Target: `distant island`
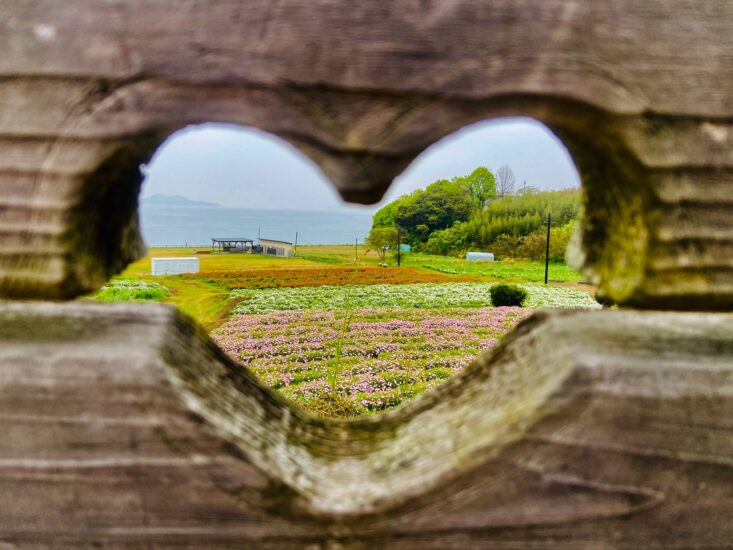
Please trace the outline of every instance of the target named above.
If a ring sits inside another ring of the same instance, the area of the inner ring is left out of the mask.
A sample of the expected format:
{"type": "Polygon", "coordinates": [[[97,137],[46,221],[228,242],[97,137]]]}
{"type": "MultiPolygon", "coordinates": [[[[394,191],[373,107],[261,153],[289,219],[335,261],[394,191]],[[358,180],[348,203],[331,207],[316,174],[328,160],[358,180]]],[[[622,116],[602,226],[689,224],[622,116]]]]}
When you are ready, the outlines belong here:
{"type": "Polygon", "coordinates": [[[223,205],[211,202],[191,200],[181,195],[171,195],[156,194],[141,198],[141,203],[142,207],[149,206],[161,207],[159,206],[169,207],[173,206],[180,207],[205,207],[222,208],[223,205]]]}

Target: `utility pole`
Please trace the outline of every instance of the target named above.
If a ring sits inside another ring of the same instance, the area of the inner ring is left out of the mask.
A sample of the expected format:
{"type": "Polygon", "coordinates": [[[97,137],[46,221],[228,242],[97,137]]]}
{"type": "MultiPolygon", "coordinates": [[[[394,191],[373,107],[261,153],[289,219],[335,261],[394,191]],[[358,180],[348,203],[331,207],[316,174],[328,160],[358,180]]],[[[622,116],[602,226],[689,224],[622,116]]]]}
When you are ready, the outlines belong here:
{"type": "Polygon", "coordinates": [[[297,252],[298,236],[298,232],[296,232],[295,235],[294,249],[293,251],[295,255],[297,252]]]}
{"type": "Polygon", "coordinates": [[[400,233],[400,229],[398,226],[397,231],[397,267],[400,267],[401,258],[401,254],[400,233]]]}
{"type": "Polygon", "coordinates": [[[548,213],[547,220],[547,230],[546,247],[545,270],[544,283],[548,285],[549,258],[550,248],[550,233],[551,219],[551,215],[552,214],[548,213]]]}

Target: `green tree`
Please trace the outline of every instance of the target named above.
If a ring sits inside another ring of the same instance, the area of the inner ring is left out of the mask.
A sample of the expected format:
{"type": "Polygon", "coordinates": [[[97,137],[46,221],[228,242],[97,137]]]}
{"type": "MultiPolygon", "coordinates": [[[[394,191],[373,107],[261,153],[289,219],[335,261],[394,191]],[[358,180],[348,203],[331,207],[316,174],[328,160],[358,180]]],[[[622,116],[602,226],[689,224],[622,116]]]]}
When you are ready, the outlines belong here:
{"type": "Polygon", "coordinates": [[[517,256],[517,251],[522,244],[522,238],[513,236],[508,234],[502,234],[497,237],[490,247],[490,251],[495,254],[495,258],[498,260],[502,260],[508,258],[512,258],[517,256]]]}
{"type": "Polygon", "coordinates": [[[473,208],[465,184],[459,181],[440,180],[428,186],[424,191],[419,191],[409,195],[409,199],[401,203],[396,209],[395,218],[398,226],[406,230],[408,234],[408,239],[413,245],[425,242],[433,231],[445,229],[451,226],[458,221],[464,221],[468,219],[473,208]]]}
{"type": "MultiPolygon", "coordinates": [[[[515,247],[511,256],[518,258],[524,258],[534,260],[540,260],[544,259],[546,252],[546,241],[547,239],[546,228],[542,227],[521,239],[519,246],[515,247]]],[[[550,261],[564,261],[567,248],[575,227],[575,222],[573,221],[562,226],[555,226],[551,227],[550,243],[550,261]]]]}
{"type": "Polygon", "coordinates": [[[374,215],[372,219],[372,228],[381,227],[396,227],[396,222],[395,215],[397,209],[401,203],[405,202],[410,195],[404,195],[393,201],[387,204],[378,210],[374,215]]]}
{"type": "Polygon", "coordinates": [[[454,178],[454,181],[458,182],[465,186],[468,194],[475,207],[479,210],[485,209],[488,205],[491,199],[495,198],[497,194],[496,189],[496,179],[493,173],[485,167],[479,166],[470,175],[454,178]]]}
{"type": "Polygon", "coordinates": [[[464,220],[466,215],[464,211],[466,203],[478,210],[485,208],[491,199],[496,197],[495,177],[486,167],[478,167],[469,175],[456,177],[451,180],[439,180],[430,185],[424,190],[420,189],[400,197],[379,209],[373,216],[372,227],[392,227],[400,225],[408,228],[412,241],[417,225],[423,226],[420,233],[425,239],[433,230],[448,227],[452,224],[452,220],[464,220]],[[435,210],[437,206],[443,206],[449,209],[443,216],[435,210]],[[412,216],[420,217],[420,212],[426,214],[419,220],[410,220],[412,216]],[[441,199],[438,195],[444,195],[441,199]]]}
{"type": "Polygon", "coordinates": [[[370,248],[376,250],[379,256],[380,261],[384,261],[387,247],[395,247],[397,240],[397,227],[373,227],[370,231],[365,242],[370,248]]]}
{"type": "Polygon", "coordinates": [[[421,251],[430,254],[447,255],[464,253],[467,247],[466,242],[465,223],[458,221],[450,227],[442,230],[438,230],[431,233],[427,241],[421,247],[421,251]]]}

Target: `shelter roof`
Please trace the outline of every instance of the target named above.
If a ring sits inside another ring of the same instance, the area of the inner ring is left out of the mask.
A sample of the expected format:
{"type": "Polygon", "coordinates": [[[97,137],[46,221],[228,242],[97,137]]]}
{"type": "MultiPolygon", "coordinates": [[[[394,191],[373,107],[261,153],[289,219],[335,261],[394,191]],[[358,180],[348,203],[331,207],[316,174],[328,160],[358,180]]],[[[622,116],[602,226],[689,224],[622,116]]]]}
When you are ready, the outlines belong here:
{"type": "Polygon", "coordinates": [[[242,237],[238,237],[236,238],[212,238],[210,239],[214,242],[254,242],[254,240],[249,238],[242,237]]]}

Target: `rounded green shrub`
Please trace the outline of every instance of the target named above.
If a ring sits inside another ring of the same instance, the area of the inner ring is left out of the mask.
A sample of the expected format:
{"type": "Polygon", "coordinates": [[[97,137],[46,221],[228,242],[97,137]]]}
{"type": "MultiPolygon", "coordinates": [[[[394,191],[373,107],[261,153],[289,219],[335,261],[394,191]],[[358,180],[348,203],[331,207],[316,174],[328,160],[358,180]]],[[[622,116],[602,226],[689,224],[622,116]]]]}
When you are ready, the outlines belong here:
{"type": "Polygon", "coordinates": [[[508,284],[496,284],[490,288],[490,293],[492,305],[496,307],[505,306],[522,306],[528,295],[527,291],[523,288],[516,285],[508,284]]]}

